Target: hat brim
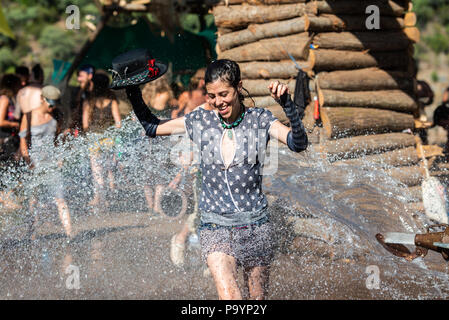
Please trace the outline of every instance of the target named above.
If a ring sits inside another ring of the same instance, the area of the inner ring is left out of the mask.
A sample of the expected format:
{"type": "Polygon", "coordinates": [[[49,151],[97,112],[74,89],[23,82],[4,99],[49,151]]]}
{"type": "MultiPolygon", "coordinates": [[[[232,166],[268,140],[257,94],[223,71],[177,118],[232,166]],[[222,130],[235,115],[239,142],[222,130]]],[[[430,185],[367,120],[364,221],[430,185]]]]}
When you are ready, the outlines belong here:
{"type": "Polygon", "coordinates": [[[123,89],[129,86],[141,85],[157,79],[164,75],[167,72],[168,66],[164,64],[159,62],[155,62],[155,66],[159,69],[159,73],[155,76],[151,77],[148,69],[142,72],[127,78],[118,79],[114,79],[109,87],[114,90],[118,90],[123,89]]]}
{"type": "Polygon", "coordinates": [[[53,99],[45,98],[49,105],[54,106],[55,106],[59,103],[59,99],[53,99]]]}

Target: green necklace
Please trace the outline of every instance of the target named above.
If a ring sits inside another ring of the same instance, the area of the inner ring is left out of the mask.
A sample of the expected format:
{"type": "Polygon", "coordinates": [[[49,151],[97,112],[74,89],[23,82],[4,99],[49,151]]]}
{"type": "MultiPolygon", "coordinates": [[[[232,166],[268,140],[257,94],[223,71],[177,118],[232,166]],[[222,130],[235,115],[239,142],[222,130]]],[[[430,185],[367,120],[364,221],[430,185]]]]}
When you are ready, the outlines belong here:
{"type": "Polygon", "coordinates": [[[231,129],[238,126],[243,120],[244,119],[245,111],[244,109],[242,113],[240,116],[237,120],[230,124],[226,124],[224,120],[221,116],[221,115],[219,116],[221,124],[223,128],[224,129],[228,129],[228,135],[229,139],[232,139],[233,135],[232,131],[231,129]]]}

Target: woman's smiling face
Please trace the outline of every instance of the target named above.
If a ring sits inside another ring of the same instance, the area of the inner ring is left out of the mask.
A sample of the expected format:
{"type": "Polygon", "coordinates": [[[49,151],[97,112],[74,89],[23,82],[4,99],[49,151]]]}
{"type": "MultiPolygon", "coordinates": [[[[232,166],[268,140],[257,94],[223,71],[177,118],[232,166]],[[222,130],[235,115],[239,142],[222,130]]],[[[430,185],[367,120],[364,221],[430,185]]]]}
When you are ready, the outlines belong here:
{"type": "MultiPolygon", "coordinates": [[[[207,95],[207,100],[208,104],[217,109],[218,113],[220,114],[223,119],[231,121],[239,115],[240,109],[240,104],[238,90],[230,85],[228,82],[219,79],[206,85],[207,95]]],[[[240,81],[239,89],[242,85],[240,81]]]]}

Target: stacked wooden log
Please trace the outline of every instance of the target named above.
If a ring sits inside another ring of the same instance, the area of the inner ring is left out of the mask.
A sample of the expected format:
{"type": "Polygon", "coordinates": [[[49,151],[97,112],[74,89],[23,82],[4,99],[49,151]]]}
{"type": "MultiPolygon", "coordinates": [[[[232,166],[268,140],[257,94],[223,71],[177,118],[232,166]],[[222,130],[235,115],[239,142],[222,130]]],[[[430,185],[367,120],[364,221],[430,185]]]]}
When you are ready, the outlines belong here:
{"type": "Polygon", "coordinates": [[[291,91],[294,91],[295,81],[298,71],[294,61],[302,68],[308,68],[309,47],[312,39],[311,33],[307,32],[310,23],[308,17],[317,13],[316,7],[305,0],[230,0],[223,1],[213,9],[216,24],[218,29],[217,48],[218,57],[235,60],[239,63],[242,74],[243,86],[250,94],[251,98],[247,98],[245,102],[246,106],[254,106],[268,108],[286,124],[288,120],[280,107],[269,94],[268,86],[271,81],[277,80],[288,84],[291,91]]]}
{"type": "MultiPolygon", "coordinates": [[[[338,164],[360,165],[367,162],[383,167],[390,176],[408,187],[415,188],[420,184],[423,178],[423,171],[419,154],[416,149],[417,141],[414,136],[403,131],[413,132],[415,128],[415,119],[418,114],[418,108],[416,96],[416,80],[414,76],[413,44],[419,41],[419,30],[415,27],[416,16],[411,10],[411,2],[399,0],[340,1],[332,0],[313,1],[317,14],[309,19],[309,32],[314,33],[312,41],[314,49],[310,50],[308,59],[315,75],[315,94],[318,98],[323,129],[320,138],[322,142],[320,146],[330,160],[338,164]],[[367,13],[366,8],[374,4],[380,11],[379,29],[368,30],[367,20],[371,12],[367,13]]],[[[426,154],[429,158],[433,152],[426,146],[426,154]]],[[[411,195],[416,194],[416,189],[411,189],[411,195]]]]}
{"type": "MultiPolygon", "coordinates": [[[[268,108],[285,123],[289,122],[282,110],[270,96],[267,88],[270,81],[278,80],[288,84],[293,92],[298,65],[311,76],[310,87],[319,104],[319,120],[315,122],[313,100],[307,108],[304,121],[306,128],[319,130],[318,137],[315,141],[329,160],[337,164],[348,163],[355,164],[368,161],[384,166],[390,175],[408,186],[416,188],[423,176],[414,136],[403,131],[413,132],[416,128],[418,111],[416,94],[415,63],[413,59],[413,45],[419,41],[420,34],[416,26],[416,16],[412,11],[411,1],[404,0],[222,0],[213,10],[218,31],[217,46],[218,57],[233,59],[241,66],[243,84],[253,98],[245,100],[247,105],[268,108]],[[372,20],[373,6],[379,10],[379,29],[374,23],[374,29],[368,25],[372,20]]],[[[431,157],[441,153],[441,149],[436,151],[427,145],[425,155],[431,157]]]]}
{"type": "Polygon", "coordinates": [[[316,49],[310,51],[310,59],[316,78],[316,91],[319,101],[325,136],[330,139],[363,134],[377,134],[387,132],[399,132],[406,129],[414,129],[414,115],[418,110],[415,93],[416,82],[414,78],[413,44],[419,40],[419,31],[413,26],[417,17],[411,12],[407,12],[409,8],[409,1],[337,1],[328,0],[312,2],[316,5],[318,15],[310,19],[309,32],[316,32],[312,42],[316,49]],[[380,29],[367,30],[367,16],[365,9],[374,4],[380,11],[380,29]],[[346,116],[352,116],[356,118],[345,120],[346,116]]]}

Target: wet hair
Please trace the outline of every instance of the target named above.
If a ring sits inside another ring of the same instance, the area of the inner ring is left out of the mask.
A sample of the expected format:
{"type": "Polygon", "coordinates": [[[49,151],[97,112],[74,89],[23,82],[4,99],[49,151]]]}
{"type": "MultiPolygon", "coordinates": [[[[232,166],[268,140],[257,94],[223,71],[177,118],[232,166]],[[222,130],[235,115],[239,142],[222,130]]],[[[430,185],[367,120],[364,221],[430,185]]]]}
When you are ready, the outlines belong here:
{"type": "Polygon", "coordinates": [[[14,97],[20,89],[21,87],[21,80],[17,75],[13,74],[5,74],[2,78],[0,84],[0,95],[4,95],[10,98],[14,97]]]}
{"type": "MultiPolygon", "coordinates": [[[[204,78],[205,84],[212,83],[218,80],[228,83],[232,88],[238,89],[239,82],[241,81],[241,74],[239,65],[234,61],[226,59],[220,59],[214,61],[207,67],[204,78]]],[[[245,97],[239,91],[239,99],[242,104],[245,97]]],[[[246,91],[248,95],[252,99],[248,92],[245,88],[241,88],[246,91]]]]}
{"type": "Polygon", "coordinates": [[[241,77],[240,69],[237,63],[231,60],[225,59],[219,59],[221,60],[216,60],[209,65],[206,70],[205,77],[205,82],[206,84],[214,82],[220,80],[228,83],[231,87],[237,88],[240,81],[241,77]]]}

